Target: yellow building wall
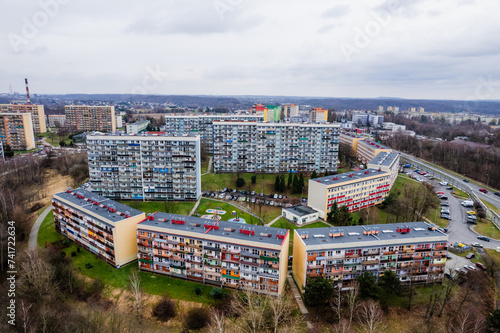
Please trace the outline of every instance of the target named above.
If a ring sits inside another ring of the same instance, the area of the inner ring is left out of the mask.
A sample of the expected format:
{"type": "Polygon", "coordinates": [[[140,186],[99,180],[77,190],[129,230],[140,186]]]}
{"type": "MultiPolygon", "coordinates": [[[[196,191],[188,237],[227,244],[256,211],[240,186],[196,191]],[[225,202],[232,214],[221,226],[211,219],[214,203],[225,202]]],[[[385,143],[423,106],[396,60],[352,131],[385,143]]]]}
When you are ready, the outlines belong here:
{"type": "Polygon", "coordinates": [[[26,144],[26,150],[34,149],[36,147],[35,142],[33,127],[31,115],[30,113],[26,113],[22,115],[26,144]]]}
{"type": "Polygon", "coordinates": [[[117,127],[116,126],[116,120],[115,109],[113,105],[111,108],[112,130],[112,132],[115,132],[117,127]]]}
{"type": "Polygon", "coordinates": [[[281,295],[284,290],[288,271],[288,265],[289,247],[290,231],[288,231],[286,236],[282,244],[280,255],[279,279],[278,295],[281,295]]]}
{"type": "Polygon", "coordinates": [[[304,243],[296,231],[294,230],[293,255],[292,270],[294,278],[297,284],[302,291],[305,286],[306,280],[306,248],[304,243]]]}
{"type": "Polygon", "coordinates": [[[46,131],[46,126],[44,110],[44,106],[42,105],[38,105],[38,115],[40,130],[39,128],[40,133],[45,133],[46,131]]]}
{"type": "Polygon", "coordinates": [[[130,262],[137,259],[137,236],[136,234],[137,224],[141,221],[145,219],[145,213],[141,214],[122,221],[115,223],[115,227],[113,232],[113,236],[115,255],[115,260],[116,266],[121,266],[130,262]]]}

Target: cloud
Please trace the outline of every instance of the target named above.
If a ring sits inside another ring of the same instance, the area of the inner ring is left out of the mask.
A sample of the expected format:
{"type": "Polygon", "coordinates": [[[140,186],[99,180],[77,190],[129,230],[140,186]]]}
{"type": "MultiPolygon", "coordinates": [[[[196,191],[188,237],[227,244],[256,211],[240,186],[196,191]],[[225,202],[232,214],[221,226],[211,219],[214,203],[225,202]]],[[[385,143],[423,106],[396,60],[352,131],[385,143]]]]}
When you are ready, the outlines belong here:
{"type": "Polygon", "coordinates": [[[327,18],[340,18],[345,16],[350,13],[350,5],[338,5],[323,12],[322,17],[327,18]]]}

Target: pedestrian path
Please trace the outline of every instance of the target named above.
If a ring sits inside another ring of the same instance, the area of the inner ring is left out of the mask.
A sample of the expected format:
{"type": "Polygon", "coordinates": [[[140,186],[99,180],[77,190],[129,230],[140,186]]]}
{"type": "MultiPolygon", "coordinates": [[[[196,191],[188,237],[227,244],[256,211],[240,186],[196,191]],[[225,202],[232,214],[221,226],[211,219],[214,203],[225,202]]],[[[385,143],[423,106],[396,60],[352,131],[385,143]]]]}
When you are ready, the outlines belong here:
{"type": "Polygon", "coordinates": [[[313,330],[313,326],[311,322],[308,319],[309,313],[303,302],[300,292],[295,284],[290,272],[288,272],[287,277],[288,284],[292,287],[291,288],[292,292],[301,312],[305,319],[308,330],[311,331],[313,330]]]}
{"type": "Polygon", "coordinates": [[[37,241],[39,229],[43,221],[48,214],[52,209],[52,205],[50,205],[42,212],[33,225],[30,233],[28,246],[29,250],[36,250],[37,248],[37,241]]]}
{"type": "Polygon", "coordinates": [[[190,212],[188,216],[192,216],[197,209],[201,201],[201,197],[202,199],[201,195],[200,197],[197,201],[193,208],[190,212]]]}
{"type": "Polygon", "coordinates": [[[280,218],[281,218],[281,214],[280,216],[278,216],[270,222],[264,225],[267,227],[269,227],[274,223],[280,218]]]}

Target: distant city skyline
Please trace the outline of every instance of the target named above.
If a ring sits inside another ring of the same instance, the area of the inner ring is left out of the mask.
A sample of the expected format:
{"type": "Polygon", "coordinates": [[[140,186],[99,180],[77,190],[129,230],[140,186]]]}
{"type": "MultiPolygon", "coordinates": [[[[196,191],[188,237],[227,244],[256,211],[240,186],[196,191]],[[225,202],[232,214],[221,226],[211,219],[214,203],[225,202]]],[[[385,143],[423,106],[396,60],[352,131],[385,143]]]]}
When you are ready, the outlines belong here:
{"type": "Polygon", "coordinates": [[[43,0],[29,3],[7,0],[0,15],[0,30],[4,38],[0,39],[0,93],[9,93],[9,87],[22,94],[24,90],[24,77],[29,78],[31,92],[41,94],[100,93],[104,94],[215,95],[311,96],[316,97],[375,98],[385,96],[409,99],[500,100],[500,70],[497,65],[500,48],[499,23],[496,17],[500,4],[491,0],[482,1],[466,0],[433,2],[429,0],[339,1],[317,0],[313,5],[300,1],[193,0],[189,2],[171,1],[152,1],[141,3],[124,0],[119,5],[91,0],[83,3],[64,0],[43,0]]]}

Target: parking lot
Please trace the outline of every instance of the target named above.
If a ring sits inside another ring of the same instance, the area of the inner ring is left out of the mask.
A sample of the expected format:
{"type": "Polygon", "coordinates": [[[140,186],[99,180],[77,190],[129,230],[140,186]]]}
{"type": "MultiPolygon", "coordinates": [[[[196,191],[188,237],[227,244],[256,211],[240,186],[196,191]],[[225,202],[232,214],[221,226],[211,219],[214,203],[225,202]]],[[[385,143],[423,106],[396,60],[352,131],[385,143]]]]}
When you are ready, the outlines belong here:
{"type": "Polygon", "coordinates": [[[213,191],[205,191],[201,194],[205,197],[209,197],[221,200],[231,201],[254,204],[261,204],[278,207],[289,207],[300,203],[301,202],[305,202],[308,200],[305,198],[289,198],[285,195],[277,194],[271,193],[273,194],[256,193],[255,191],[247,192],[246,190],[228,189],[226,188],[215,192],[213,191]]]}

